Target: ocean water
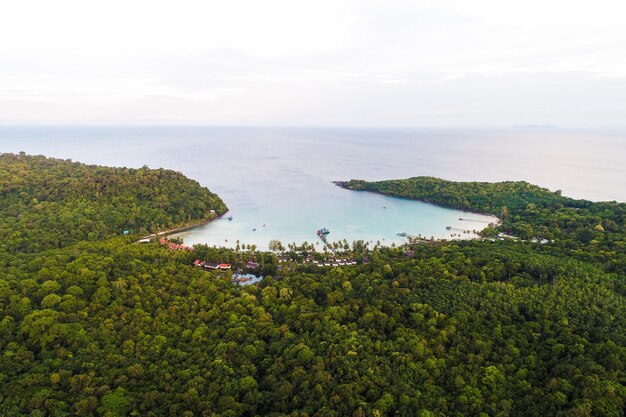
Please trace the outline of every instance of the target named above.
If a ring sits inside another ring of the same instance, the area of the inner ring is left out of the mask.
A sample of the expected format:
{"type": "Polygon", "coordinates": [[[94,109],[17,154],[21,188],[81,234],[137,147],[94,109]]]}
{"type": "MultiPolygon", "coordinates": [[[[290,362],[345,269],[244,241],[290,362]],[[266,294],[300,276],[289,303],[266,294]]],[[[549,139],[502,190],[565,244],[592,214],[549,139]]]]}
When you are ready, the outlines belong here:
{"type": "Polygon", "coordinates": [[[0,152],[25,152],[112,166],[167,168],[179,171],[219,194],[229,207],[233,220],[219,220],[180,234],[188,244],[201,243],[232,246],[239,242],[265,249],[272,238],[284,242],[317,242],[315,231],[322,226],[331,229],[329,240],[363,240],[387,244],[404,242],[397,232],[442,238],[454,233],[466,237],[459,229],[472,230],[484,227],[489,218],[423,203],[340,189],[331,181],[352,179],[379,180],[425,175],[460,181],[525,180],[576,198],[626,201],[626,131],[549,129],[469,130],[303,128],[185,127],[10,127],[0,127],[0,152]],[[477,221],[460,221],[459,217],[468,218],[477,221]]]}

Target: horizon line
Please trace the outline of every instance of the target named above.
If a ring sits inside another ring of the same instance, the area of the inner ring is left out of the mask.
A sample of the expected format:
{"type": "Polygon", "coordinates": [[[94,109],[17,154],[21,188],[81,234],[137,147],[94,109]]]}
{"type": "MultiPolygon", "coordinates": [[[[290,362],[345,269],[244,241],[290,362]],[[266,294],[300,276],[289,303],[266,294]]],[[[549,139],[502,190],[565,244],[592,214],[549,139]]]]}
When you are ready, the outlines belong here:
{"type": "Polygon", "coordinates": [[[258,124],[200,124],[164,123],[149,124],[131,123],[0,123],[0,128],[67,128],[90,127],[115,128],[239,128],[314,129],[346,129],[415,130],[420,129],[443,130],[513,130],[517,131],[534,130],[615,130],[626,129],[626,125],[582,126],[558,126],[550,124],[520,124],[504,126],[491,125],[487,126],[454,126],[434,125],[430,126],[422,125],[320,125],[258,124]]]}

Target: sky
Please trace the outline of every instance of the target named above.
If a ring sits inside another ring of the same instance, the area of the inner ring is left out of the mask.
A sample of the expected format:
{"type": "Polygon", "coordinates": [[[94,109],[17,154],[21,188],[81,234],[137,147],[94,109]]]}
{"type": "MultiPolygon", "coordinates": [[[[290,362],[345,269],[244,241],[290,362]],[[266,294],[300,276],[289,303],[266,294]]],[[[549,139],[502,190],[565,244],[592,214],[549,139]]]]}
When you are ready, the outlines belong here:
{"type": "Polygon", "coordinates": [[[626,7],[623,1],[533,0],[516,1],[458,0],[409,1],[335,0],[296,1],[129,0],[86,1],[82,0],[0,1],[0,124],[56,124],[316,126],[429,127],[503,127],[548,124],[566,128],[626,127],[626,7]]]}

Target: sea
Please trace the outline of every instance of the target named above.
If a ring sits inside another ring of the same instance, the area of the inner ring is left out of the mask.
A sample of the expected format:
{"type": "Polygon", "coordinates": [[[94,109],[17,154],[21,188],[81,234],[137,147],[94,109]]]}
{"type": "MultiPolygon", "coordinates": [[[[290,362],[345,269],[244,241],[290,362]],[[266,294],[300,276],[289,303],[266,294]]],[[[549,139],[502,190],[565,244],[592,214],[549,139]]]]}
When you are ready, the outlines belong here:
{"type": "Polygon", "coordinates": [[[0,152],[23,152],[107,166],[166,168],[181,172],[222,197],[230,210],[225,217],[179,234],[187,244],[204,243],[217,246],[253,245],[265,250],[272,239],[284,244],[309,242],[321,246],[315,231],[323,227],[330,229],[329,240],[351,242],[358,240],[388,245],[404,243],[406,239],[397,233],[430,238],[469,238],[496,218],[451,209],[425,203],[342,189],[332,183],[352,179],[379,180],[429,176],[458,181],[492,181],[523,180],[575,198],[626,201],[626,130],[581,130],[512,128],[508,129],[402,129],[346,128],[128,126],[1,126],[0,131],[0,152]]]}

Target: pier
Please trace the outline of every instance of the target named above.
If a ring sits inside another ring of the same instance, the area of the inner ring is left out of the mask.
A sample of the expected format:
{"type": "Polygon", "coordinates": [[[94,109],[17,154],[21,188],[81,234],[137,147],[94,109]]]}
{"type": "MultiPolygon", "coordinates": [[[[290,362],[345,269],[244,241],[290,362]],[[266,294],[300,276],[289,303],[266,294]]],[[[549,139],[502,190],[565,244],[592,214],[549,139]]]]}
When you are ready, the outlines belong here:
{"type": "Polygon", "coordinates": [[[329,243],[327,239],[327,236],[330,232],[325,226],[317,231],[317,235],[324,244],[333,254],[337,255],[336,251],[335,250],[329,243]]]}
{"type": "Polygon", "coordinates": [[[459,217],[459,220],[462,221],[468,221],[484,223],[491,223],[491,221],[490,220],[486,220],[465,218],[459,217]]]}
{"type": "Polygon", "coordinates": [[[467,232],[472,232],[468,229],[459,228],[457,227],[448,226],[447,225],[446,230],[453,230],[467,232]]]}
{"type": "Polygon", "coordinates": [[[405,237],[410,241],[408,242],[417,243],[432,243],[436,242],[436,240],[430,239],[420,236],[412,235],[405,232],[400,232],[396,234],[398,236],[405,237]]]}

